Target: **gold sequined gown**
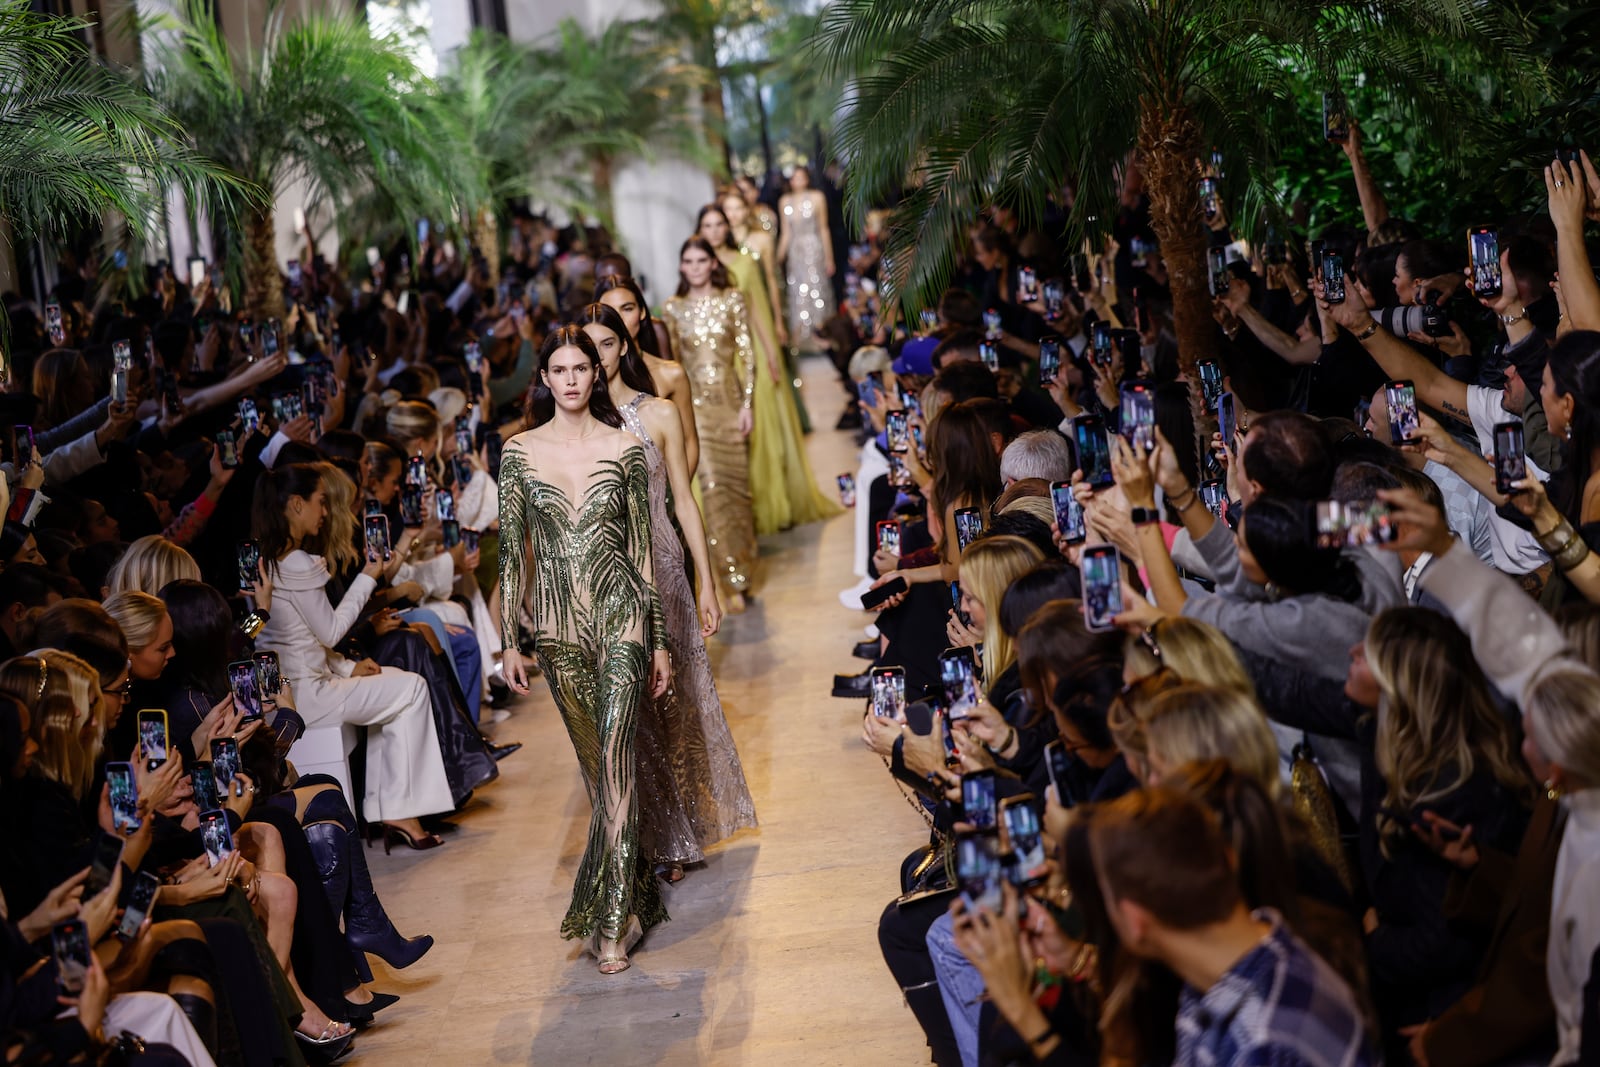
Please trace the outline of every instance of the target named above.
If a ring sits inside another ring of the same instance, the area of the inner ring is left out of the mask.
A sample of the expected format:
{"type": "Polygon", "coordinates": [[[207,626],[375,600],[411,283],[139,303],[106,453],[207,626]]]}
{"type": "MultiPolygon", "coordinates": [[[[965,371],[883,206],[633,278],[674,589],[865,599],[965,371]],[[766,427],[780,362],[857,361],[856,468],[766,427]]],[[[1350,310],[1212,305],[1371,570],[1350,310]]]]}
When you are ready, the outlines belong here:
{"type": "Polygon", "coordinates": [[[670,518],[668,478],[663,457],[639,415],[640,405],[653,399],[643,392],[619,407],[626,428],[644,443],[650,475],[650,502],[655,574],[661,599],[672,669],[672,686],[661,698],[647,697],[640,713],[636,749],[641,832],[644,850],[656,864],[700,862],[704,849],[744,828],[757,826],[753,803],[717,691],[701,630],[694,590],[684,569],[685,547],[670,518]]]}
{"type": "Polygon", "coordinates": [[[748,441],[737,426],[741,409],[754,403],[756,358],[753,352],[745,300],[739,290],[729,288],[701,298],[674,296],[664,303],[663,316],[674,352],[689,378],[700,448],[698,472],[712,565],[721,595],[743,594],[749,586],[757,552],[750,480],[748,441]]]}
{"type": "Polygon", "coordinates": [[[640,841],[634,741],[640,706],[648,696],[652,650],[667,648],[660,601],[654,586],[647,460],[643,446],[633,443],[592,471],[579,502],[570,501],[562,489],[541,479],[526,432],[506,443],[500,474],[500,580],[506,649],[516,648],[516,620],[525,596],[534,624],[534,652],[574,746],[593,809],[588,838],[561,933],[564,938],[587,938],[598,929],[606,938],[623,938],[631,914],[647,929],[667,918],[651,862],[640,841]]]}

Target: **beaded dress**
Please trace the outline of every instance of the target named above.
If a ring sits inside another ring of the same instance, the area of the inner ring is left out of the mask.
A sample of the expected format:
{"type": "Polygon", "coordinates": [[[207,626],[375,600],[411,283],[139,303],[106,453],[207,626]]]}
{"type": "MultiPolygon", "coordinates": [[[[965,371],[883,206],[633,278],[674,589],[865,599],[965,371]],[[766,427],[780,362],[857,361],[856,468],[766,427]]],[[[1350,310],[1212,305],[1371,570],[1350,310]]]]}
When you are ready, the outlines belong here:
{"type": "Polygon", "coordinates": [[[650,502],[654,563],[672,666],[672,687],[661,698],[646,697],[640,715],[636,743],[637,789],[639,794],[641,837],[646,854],[657,864],[700,862],[705,848],[757,822],[743,770],[716,689],[700,625],[694,591],[686,575],[684,546],[670,518],[668,480],[662,455],[639,416],[640,406],[654,399],[641,392],[619,408],[625,427],[643,442],[650,474],[650,502]]]}
{"type": "Polygon", "coordinates": [[[689,379],[700,446],[698,476],[712,564],[720,592],[725,598],[748,589],[757,554],[751,492],[748,442],[737,426],[741,409],[754,403],[756,366],[744,298],[738,289],[725,289],[701,298],[674,296],[665,302],[662,318],[668,330],[672,346],[689,379]]]}
{"type": "Polygon", "coordinates": [[[788,292],[789,333],[792,345],[800,349],[814,348],[813,331],[828,322],[834,312],[832,283],[827,274],[818,205],[824,202],[820,195],[807,194],[794,196],[782,205],[783,225],[790,232],[785,267],[788,292]]]}
{"type": "MultiPolygon", "coordinates": [[[[561,932],[564,939],[587,938],[597,929],[607,938],[621,939],[633,914],[645,930],[667,918],[653,869],[639,836],[639,795],[635,780],[635,736],[639,708],[648,695],[651,651],[667,647],[660,601],[653,584],[648,465],[643,445],[630,444],[591,471],[580,499],[574,503],[562,489],[541,479],[525,432],[506,442],[500,473],[500,573],[502,619],[515,620],[526,593],[534,625],[534,652],[573,744],[593,809],[587,842],[561,932]]],[[[515,648],[517,626],[505,625],[505,648],[515,648]]]]}

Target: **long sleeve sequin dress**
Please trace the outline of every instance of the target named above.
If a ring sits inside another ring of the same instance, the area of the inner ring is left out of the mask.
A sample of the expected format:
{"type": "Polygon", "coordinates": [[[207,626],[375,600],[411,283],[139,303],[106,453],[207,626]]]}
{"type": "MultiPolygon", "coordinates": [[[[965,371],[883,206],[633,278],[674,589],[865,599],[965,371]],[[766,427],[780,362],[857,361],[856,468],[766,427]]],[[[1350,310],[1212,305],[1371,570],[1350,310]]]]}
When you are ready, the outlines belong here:
{"type": "Polygon", "coordinates": [[[653,583],[648,467],[644,447],[632,443],[591,471],[581,499],[575,503],[559,488],[541,479],[526,432],[506,443],[500,474],[500,580],[506,649],[515,648],[517,614],[526,593],[534,623],[534,652],[573,743],[593,808],[587,843],[561,933],[564,938],[587,938],[598,929],[605,938],[623,938],[632,914],[646,930],[667,918],[650,861],[640,843],[634,740],[639,710],[648,697],[651,651],[667,647],[660,602],[653,583]]]}
{"type": "Polygon", "coordinates": [[[684,568],[685,548],[670,518],[668,478],[664,459],[638,413],[642,404],[653,399],[642,392],[619,408],[626,428],[644,443],[650,475],[650,502],[655,574],[661,601],[672,668],[672,687],[660,698],[647,697],[640,714],[636,745],[637,774],[643,847],[656,864],[700,862],[704,849],[757,821],[741,763],[720,702],[700,626],[695,595],[684,568]]]}
{"type": "Polygon", "coordinates": [[[748,441],[738,428],[740,410],[754,402],[757,357],[753,353],[745,300],[738,289],[725,289],[700,298],[674,296],[664,303],[663,317],[673,348],[689,379],[700,448],[698,475],[712,563],[721,595],[741,594],[748,588],[757,553],[751,491],[748,441]]]}

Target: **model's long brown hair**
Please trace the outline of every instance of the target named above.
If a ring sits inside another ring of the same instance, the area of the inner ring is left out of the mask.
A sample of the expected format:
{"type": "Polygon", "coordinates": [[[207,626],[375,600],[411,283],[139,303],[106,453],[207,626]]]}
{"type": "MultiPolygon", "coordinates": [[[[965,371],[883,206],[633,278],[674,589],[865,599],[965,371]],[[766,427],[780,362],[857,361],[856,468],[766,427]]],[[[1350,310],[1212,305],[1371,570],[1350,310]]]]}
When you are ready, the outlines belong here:
{"type": "MultiPolygon", "coordinates": [[[[942,411],[929,428],[928,451],[933,466],[932,507],[941,517],[950,507],[977,507],[986,514],[1003,489],[998,456],[990,438],[989,426],[978,401],[966,401],[951,406],[942,411]]],[[[956,535],[953,530],[946,530],[944,539],[948,545],[956,535]]]]}
{"type": "MultiPolygon", "coordinates": [[[[680,248],[680,261],[685,253],[691,248],[698,248],[710,256],[713,263],[709,284],[716,290],[725,290],[733,287],[726,268],[716,253],[716,249],[704,238],[697,234],[688,238],[680,248]]],[[[679,280],[676,295],[680,297],[688,296],[689,285],[680,268],[679,280]]]]}
{"type": "Polygon", "coordinates": [[[540,351],[531,385],[524,406],[526,420],[531,427],[540,426],[554,418],[556,405],[552,393],[544,381],[544,373],[552,354],[564,347],[577,347],[589,360],[594,371],[594,383],[589,401],[589,412],[599,421],[614,428],[622,428],[623,420],[611,397],[597,347],[580,325],[570,324],[551,330],[540,351]]]}

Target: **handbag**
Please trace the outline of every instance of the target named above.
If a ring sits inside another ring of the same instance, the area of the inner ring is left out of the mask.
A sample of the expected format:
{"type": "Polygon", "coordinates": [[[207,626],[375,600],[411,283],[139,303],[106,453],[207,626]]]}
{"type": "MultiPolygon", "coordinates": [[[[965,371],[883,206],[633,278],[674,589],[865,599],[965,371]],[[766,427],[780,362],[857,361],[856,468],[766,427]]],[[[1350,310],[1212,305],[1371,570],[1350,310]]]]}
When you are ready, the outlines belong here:
{"type": "Polygon", "coordinates": [[[1337,876],[1346,892],[1352,892],[1354,884],[1342,843],[1336,806],[1333,794],[1308,740],[1304,739],[1291,750],[1291,807],[1308,828],[1313,846],[1337,876]]]}

